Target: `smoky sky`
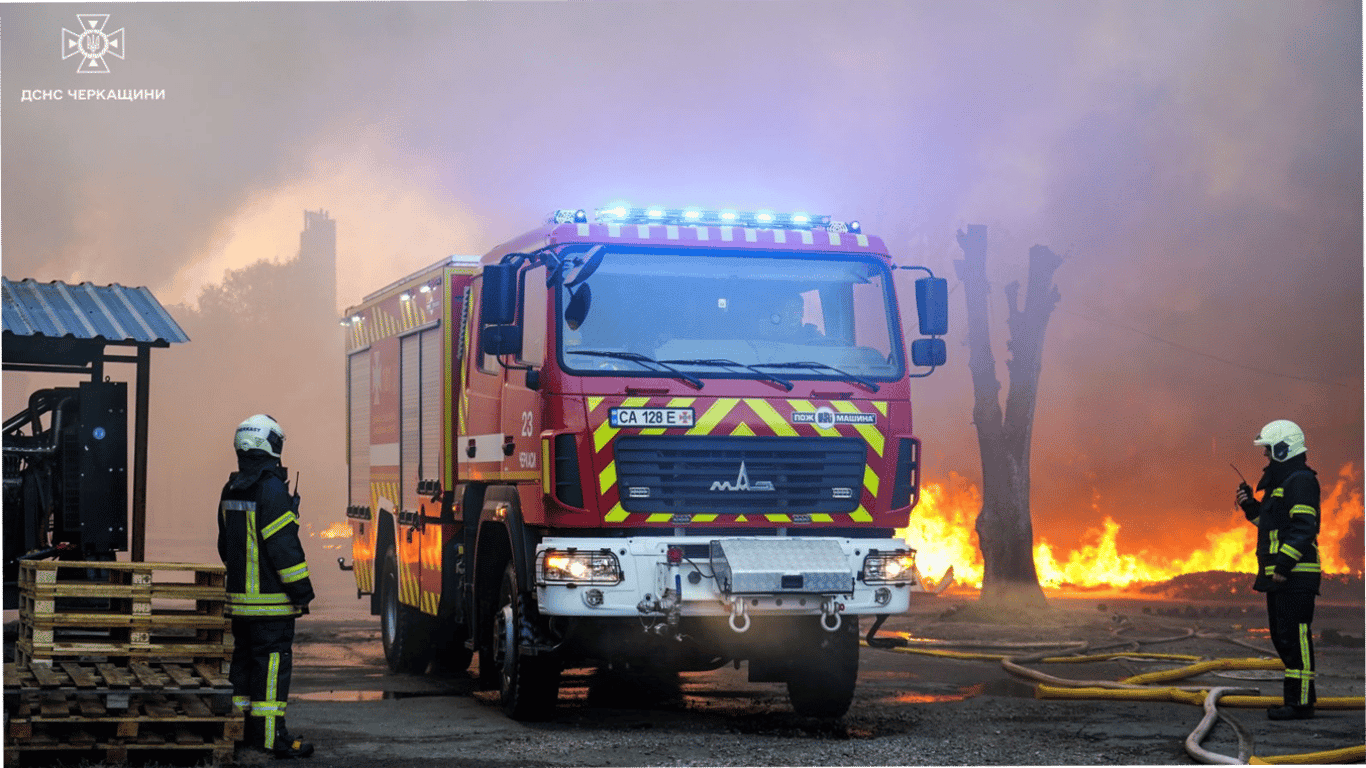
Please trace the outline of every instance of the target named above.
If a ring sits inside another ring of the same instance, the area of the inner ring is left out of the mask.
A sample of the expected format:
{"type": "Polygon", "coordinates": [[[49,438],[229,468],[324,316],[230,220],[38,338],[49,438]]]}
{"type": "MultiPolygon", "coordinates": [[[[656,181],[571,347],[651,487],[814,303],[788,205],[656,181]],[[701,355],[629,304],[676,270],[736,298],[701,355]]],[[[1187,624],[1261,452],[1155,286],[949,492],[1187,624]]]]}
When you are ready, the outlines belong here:
{"type": "MultiPolygon", "coordinates": [[[[199,287],[259,258],[279,261],[295,252],[302,208],[329,209],[338,222],[339,311],[385,283],[451,253],[481,253],[535,225],[550,209],[618,203],[805,210],[856,220],[885,239],[898,263],[928,265],[953,285],[949,366],[914,385],[916,431],[925,443],[925,478],[980,477],[954,231],[973,223],[989,226],[992,333],[1001,381],[1008,385],[1004,285],[1025,278],[1029,246],[1046,243],[1066,259],[1055,275],[1062,298],[1048,328],[1032,445],[1035,534],[1067,550],[1107,513],[1122,523],[1121,547],[1178,552],[1208,526],[1229,524],[1236,465],[1254,479],[1263,459],[1250,441],[1265,421],[1291,417],[1307,430],[1311,461],[1331,484],[1345,464],[1362,473],[1362,22],[1359,3],[1237,2],[839,2],[47,4],[0,7],[3,36],[3,263],[6,277],[147,285],[168,304],[194,302],[199,287]],[[126,29],[127,55],[105,75],[78,74],[57,44],[78,13],[109,13],[108,30],[126,29]],[[158,101],[22,101],[23,90],[164,89],[158,101]],[[281,235],[256,246],[250,229],[288,189],[300,199],[281,235]]],[[[154,434],[174,449],[175,421],[154,413],[154,434]]],[[[228,429],[247,414],[224,415],[228,429]]]]}

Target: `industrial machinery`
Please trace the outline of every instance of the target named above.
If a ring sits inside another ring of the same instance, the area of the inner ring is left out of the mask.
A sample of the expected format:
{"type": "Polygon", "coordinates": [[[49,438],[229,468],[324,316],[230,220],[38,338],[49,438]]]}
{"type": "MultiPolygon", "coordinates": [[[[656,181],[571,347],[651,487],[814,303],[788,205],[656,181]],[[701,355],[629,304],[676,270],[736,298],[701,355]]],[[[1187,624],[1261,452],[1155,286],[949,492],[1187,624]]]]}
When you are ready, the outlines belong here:
{"type": "Polygon", "coordinates": [[[106,561],[129,549],[129,482],[128,383],[109,380],[105,375],[106,363],[135,364],[137,401],[133,447],[132,559],[143,560],[146,483],[147,414],[150,349],[189,340],[147,288],[3,280],[3,343],[4,371],[71,374],[87,379],[70,386],[38,388],[29,395],[27,407],[3,422],[4,564],[4,608],[16,608],[19,561],[54,557],[66,560],[106,561]],[[109,346],[131,348],[132,355],[108,354],[109,346]]]}

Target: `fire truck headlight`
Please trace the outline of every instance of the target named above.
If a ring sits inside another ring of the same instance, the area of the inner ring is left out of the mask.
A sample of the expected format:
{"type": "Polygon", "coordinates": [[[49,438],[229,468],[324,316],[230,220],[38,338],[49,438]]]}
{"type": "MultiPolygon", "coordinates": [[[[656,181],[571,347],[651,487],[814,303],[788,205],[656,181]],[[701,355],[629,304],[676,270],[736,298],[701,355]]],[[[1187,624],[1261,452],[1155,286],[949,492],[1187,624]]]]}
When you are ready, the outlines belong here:
{"type": "Polygon", "coordinates": [[[619,563],[615,555],[609,550],[594,551],[562,550],[549,549],[539,554],[537,572],[539,584],[580,584],[615,585],[621,582],[622,575],[619,563]]]}
{"type": "Polygon", "coordinates": [[[915,556],[914,550],[899,550],[891,552],[872,552],[864,559],[863,578],[865,583],[907,584],[914,582],[915,556]]]}

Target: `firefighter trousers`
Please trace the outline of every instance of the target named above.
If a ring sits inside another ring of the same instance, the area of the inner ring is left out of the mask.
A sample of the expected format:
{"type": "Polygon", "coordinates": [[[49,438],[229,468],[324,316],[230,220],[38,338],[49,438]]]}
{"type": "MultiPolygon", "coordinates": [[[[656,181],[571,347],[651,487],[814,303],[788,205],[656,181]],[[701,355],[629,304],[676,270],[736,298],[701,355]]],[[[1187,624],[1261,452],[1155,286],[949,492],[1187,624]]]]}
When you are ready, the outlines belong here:
{"type": "Polygon", "coordinates": [[[288,745],[284,716],[292,673],[292,646],[295,630],[295,617],[283,619],[233,619],[234,648],[228,677],[232,685],[234,707],[246,714],[245,742],[249,746],[271,750],[288,745]]]}
{"type": "Polygon", "coordinates": [[[1312,706],[1316,701],[1315,677],[1311,626],[1316,596],[1314,592],[1306,590],[1283,591],[1267,591],[1267,602],[1270,638],[1285,667],[1283,694],[1285,704],[1293,706],[1312,706]]]}

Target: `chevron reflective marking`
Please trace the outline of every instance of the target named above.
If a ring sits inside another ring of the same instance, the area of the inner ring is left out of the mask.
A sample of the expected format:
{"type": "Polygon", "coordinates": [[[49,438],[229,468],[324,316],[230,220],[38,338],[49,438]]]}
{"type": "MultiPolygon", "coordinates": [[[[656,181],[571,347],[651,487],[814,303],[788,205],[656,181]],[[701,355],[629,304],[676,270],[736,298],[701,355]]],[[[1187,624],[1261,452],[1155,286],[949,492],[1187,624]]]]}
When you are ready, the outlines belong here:
{"type": "MultiPolygon", "coordinates": [[[[856,430],[865,440],[878,456],[882,456],[884,449],[884,439],[880,430],[875,425],[859,424],[854,426],[856,430]]],[[[834,410],[844,413],[860,413],[859,407],[854,403],[847,401],[834,401],[834,410]]]]}
{"type": "Polygon", "coordinates": [[[599,473],[599,487],[601,493],[606,494],[609,489],[616,484],[617,480],[615,461],[608,463],[606,467],[599,473]]]}
{"type": "Polygon", "coordinates": [[[754,399],[745,401],[759,418],[778,436],[797,436],[798,432],[787,420],[777,412],[769,402],[761,399],[754,399]]]}
{"type": "Polygon", "coordinates": [[[688,430],[687,434],[700,435],[708,435],[730,412],[740,401],[739,398],[719,398],[705,413],[697,422],[692,429],[688,430]]]}
{"type": "Polygon", "coordinates": [[[593,433],[594,447],[595,453],[601,451],[611,440],[614,437],[618,430],[610,425],[610,421],[604,420],[593,433]]]}
{"type": "Polygon", "coordinates": [[[880,483],[879,478],[870,465],[865,464],[864,487],[870,492],[873,497],[877,496],[880,483]]]}
{"type": "MultiPolygon", "coordinates": [[[[884,457],[887,439],[885,433],[889,409],[887,401],[848,401],[838,400],[819,403],[807,400],[772,401],[764,398],[719,398],[706,407],[690,429],[656,427],[637,429],[611,427],[603,404],[612,404],[608,397],[591,396],[584,399],[594,437],[594,454],[605,464],[598,474],[598,490],[603,501],[612,507],[603,517],[605,523],[645,522],[660,523],[671,521],[674,516],[660,513],[627,513],[620,503],[617,470],[610,446],[623,432],[629,435],[659,435],[663,434],[753,436],[766,435],[798,437],[804,434],[823,437],[859,436],[871,450],[869,457],[884,457]],[[821,428],[812,420],[794,422],[791,414],[814,414],[821,409],[842,414],[869,414],[868,406],[874,409],[879,419],[872,424],[837,421],[833,427],[821,428]],[[736,412],[742,405],[747,412],[736,412]]],[[[873,522],[870,506],[882,490],[880,477],[870,461],[865,463],[862,492],[864,503],[851,513],[804,515],[794,518],[788,514],[773,513],[762,517],[776,524],[791,524],[794,519],[801,519],[802,524],[833,524],[842,521],[873,522]]],[[[756,517],[721,513],[690,516],[692,524],[710,523],[719,520],[745,523],[756,517]]],[[[649,407],[652,397],[630,397],[618,401],[621,407],[649,407]]],[[[674,397],[667,400],[667,407],[692,407],[702,398],[674,397]]],[[[664,407],[657,399],[653,405],[664,407]]]]}

